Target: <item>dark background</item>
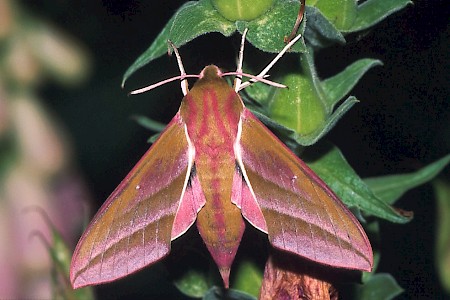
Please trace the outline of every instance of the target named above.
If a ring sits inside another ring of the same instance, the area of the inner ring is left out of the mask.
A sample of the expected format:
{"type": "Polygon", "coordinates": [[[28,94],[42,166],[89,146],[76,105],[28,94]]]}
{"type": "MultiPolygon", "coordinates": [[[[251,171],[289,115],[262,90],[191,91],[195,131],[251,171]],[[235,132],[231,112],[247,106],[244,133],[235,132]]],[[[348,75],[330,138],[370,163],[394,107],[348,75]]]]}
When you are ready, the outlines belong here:
{"type": "MultiPolygon", "coordinates": [[[[136,124],[130,116],[141,113],[166,123],[175,113],[182,97],[177,84],[170,84],[141,96],[126,97],[129,90],[178,74],[174,58],[162,57],[130,77],[124,90],[120,89],[121,78],[128,66],[147,48],[175,11],[185,1],[110,1],[28,0],[23,2],[26,8],[58,25],[85,45],[91,52],[94,64],[92,76],[83,85],[70,89],[51,84],[42,87],[40,92],[48,101],[47,105],[63,123],[75,148],[76,162],[96,200],[95,207],[100,206],[149,146],[145,141],[152,133],[136,124]]],[[[320,74],[324,78],[337,72],[359,58],[370,57],[382,60],[385,65],[369,71],[352,92],[361,101],[343,118],[327,137],[339,146],[350,163],[360,175],[364,177],[412,171],[447,154],[450,150],[449,107],[449,10],[448,1],[422,0],[391,16],[370,31],[349,36],[347,45],[326,49],[318,54],[317,63],[320,74]]],[[[382,258],[379,272],[390,272],[406,291],[399,299],[443,299],[443,295],[434,265],[434,237],[436,212],[433,191],[429,184],[406,193],[395,206],[414,211],[415,219],[405,226],[382,222],[382,258]]],[[[232,70],[238,45],[238,37],[225,38],[218,34],[207,34],[180,48],[188,73],[198,73],[205,64],[213,63],[232,70]]],[[[121,290],[115,296],[125,295],[127,291],[121,290]]],[[[103,287],[101,293],[111,296],[103,287]]]]}

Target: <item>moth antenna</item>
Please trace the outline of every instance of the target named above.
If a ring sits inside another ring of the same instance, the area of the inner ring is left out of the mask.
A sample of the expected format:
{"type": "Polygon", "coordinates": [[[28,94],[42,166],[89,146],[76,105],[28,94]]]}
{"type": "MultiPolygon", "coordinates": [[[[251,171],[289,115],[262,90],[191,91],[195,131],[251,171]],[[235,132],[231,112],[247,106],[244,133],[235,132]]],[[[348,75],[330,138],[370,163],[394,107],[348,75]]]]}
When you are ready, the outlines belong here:
{"type": "Polygon", "coordinates": [[[143,93],[165,84],[176,80],[180,80],[185,81],[187,77],[188,78],[198,78],[201,76],[199,75],[193,75],[183,74],[185,75],[181,75],[169,78],[151,85],[143,88],[132,91],[129,94],[131,95],[143,93]]]}
{"type": "MultiPolygon", "coordinates": [[[[276,82],[265,79],[269,75],[265,75],[261,77],[254,75],[246,73],[240,72],[225,72],[227,73],[222,73],[221,76],[228,76],[233,75],[242,77],[243,76],[250,78],[252,79],[248,80],[252,82],[252,83],[257,82],[261,82],[275,87],[282,88],[287,88],[287,86],[276,82]]],[[[246,82],[241,85],[242,86],[248,83],[249,82],[246,82]]]]}
{"type": "MultiPolygon", "coordinates": [[[[180,72],[180,76],[186,76],[186,73],[182,62],[181,57],[175,45],[169,40],[168,39],[168,43],[172,48],[175,54],[179,68],[180,72]]],[[[188,93],[188,83],[186,79],[183,79],[181,82],[181,86],[182,92],[184,96],[188,93]]]]}
{"type": "MultiPolygon", "coordinates": [[[[198,78],[201,76],[199,75],[190,75],[186,74],[182,61],[181,57],[175,45],[169,40],[168,39],[168,43],[173,50],[175,54],[180,72],[179,76],[172,77],[164,80],[143,88],[132,91],[129,94],[133,95],[143,93],[170,82],[177,80],[181,80],[181,86],[182,92],[185,97],[188,92],[188,84],[186,78],[198,78]]],[[[170,50],[169,48],[169,52],[170,54],[170,50]]]]}
{"type": "MultiPolygon", "coordinates": [[[[245,28],[244,33],[243,31],[241,42],[240,49],[239,53],[237,66],[236,73],[242,73],[243,60],[244,50],[245,41],[246,35],[248,31],[248,28],[245,28]]],[[[242,82],[242,76],[238,76],[235,78],[234,85],[235,91],[238,92],[241,84],[242,82]]]]}
{"type": "MultiPolygon", "coordinates": [[[[283,49],[260,73],[255,77],[259,78],[263,78],[267,73],[282,56],[303,36],[299,34],[286,45],[283,49]]],[[[239,91],[250,85],[256,81],[256,79],[251,79],[241,85],[238,91],[239,91]]]]}

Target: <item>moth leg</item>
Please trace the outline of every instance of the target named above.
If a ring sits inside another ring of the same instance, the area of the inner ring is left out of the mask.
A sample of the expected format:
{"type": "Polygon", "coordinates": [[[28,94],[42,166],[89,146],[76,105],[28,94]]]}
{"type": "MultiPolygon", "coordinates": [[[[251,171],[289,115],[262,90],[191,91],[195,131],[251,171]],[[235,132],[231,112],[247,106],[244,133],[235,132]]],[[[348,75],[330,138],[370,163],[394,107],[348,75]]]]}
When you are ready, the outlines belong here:
{"type": "MultiPolygon", "coordinates": [[[[286,45],[280,53],[265,67],[256,77],[260,78],[264,78],[268,72],[284,54],[303,36],[299,34],[286,45]]],[[[240,85],[239,89],[236,91],[240,91],[254,82],[254,80],[250,80],[240,85]]]]}
{"type": "MultiPolygon", "coordinates": [[[[241,73],[244,71],[242,70],[243,60],[244,48],[246,35],[248,31],[248,28],[246,28],[243,33],[242,36],[240,49],[239,53],[237,66],[236,73],[241,73]]],[[[237,93],[240,89],[240,88],[242,81],[242,76],[237,75],[234,82],[234,88],[237,93]]]]}
{"type": "MultiPolygon", "coordinates": [[[[181,57],[175,45],[169,40],[168,41],[169,45],[171,46],[175,54],[179,68],[180,72],[180,76],[186,76],[186,74],[182,61],[181,57]]],[[[186,79],[183,79],[181,82],[181,87],[183,95],[184,95],[185,97],[189,90],[188,85],[188,83],[186,79]]]]}

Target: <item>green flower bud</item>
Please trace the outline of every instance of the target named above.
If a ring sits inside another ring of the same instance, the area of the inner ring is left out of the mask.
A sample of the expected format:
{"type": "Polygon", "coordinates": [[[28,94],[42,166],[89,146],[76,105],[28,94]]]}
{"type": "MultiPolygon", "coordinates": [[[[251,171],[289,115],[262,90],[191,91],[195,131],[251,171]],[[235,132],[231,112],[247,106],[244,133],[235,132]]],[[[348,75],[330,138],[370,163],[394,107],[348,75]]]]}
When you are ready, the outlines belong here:
{"type": "Polygon", "coordinates": [[[262,15],[271,7],[275,0],[216,0],[211,0],[213,5],[222,16],[231,21],[235,21],[239,20],[246,21],[250,21],[255,19],[262,15]]]}

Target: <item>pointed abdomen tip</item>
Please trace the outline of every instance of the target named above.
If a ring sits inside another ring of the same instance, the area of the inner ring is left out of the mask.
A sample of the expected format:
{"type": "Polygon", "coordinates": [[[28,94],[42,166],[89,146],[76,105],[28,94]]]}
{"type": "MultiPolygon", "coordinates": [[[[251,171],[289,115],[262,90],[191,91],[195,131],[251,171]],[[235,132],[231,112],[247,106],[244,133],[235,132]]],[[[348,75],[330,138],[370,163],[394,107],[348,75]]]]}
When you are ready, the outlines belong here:
{"type": "Polygon", "coordinates": [[[230,268],[220,268],[219,271],[223,280],[224,286],[224,287],[228,289],[229,287],[229,280],[230,272],[230,268]]]}

